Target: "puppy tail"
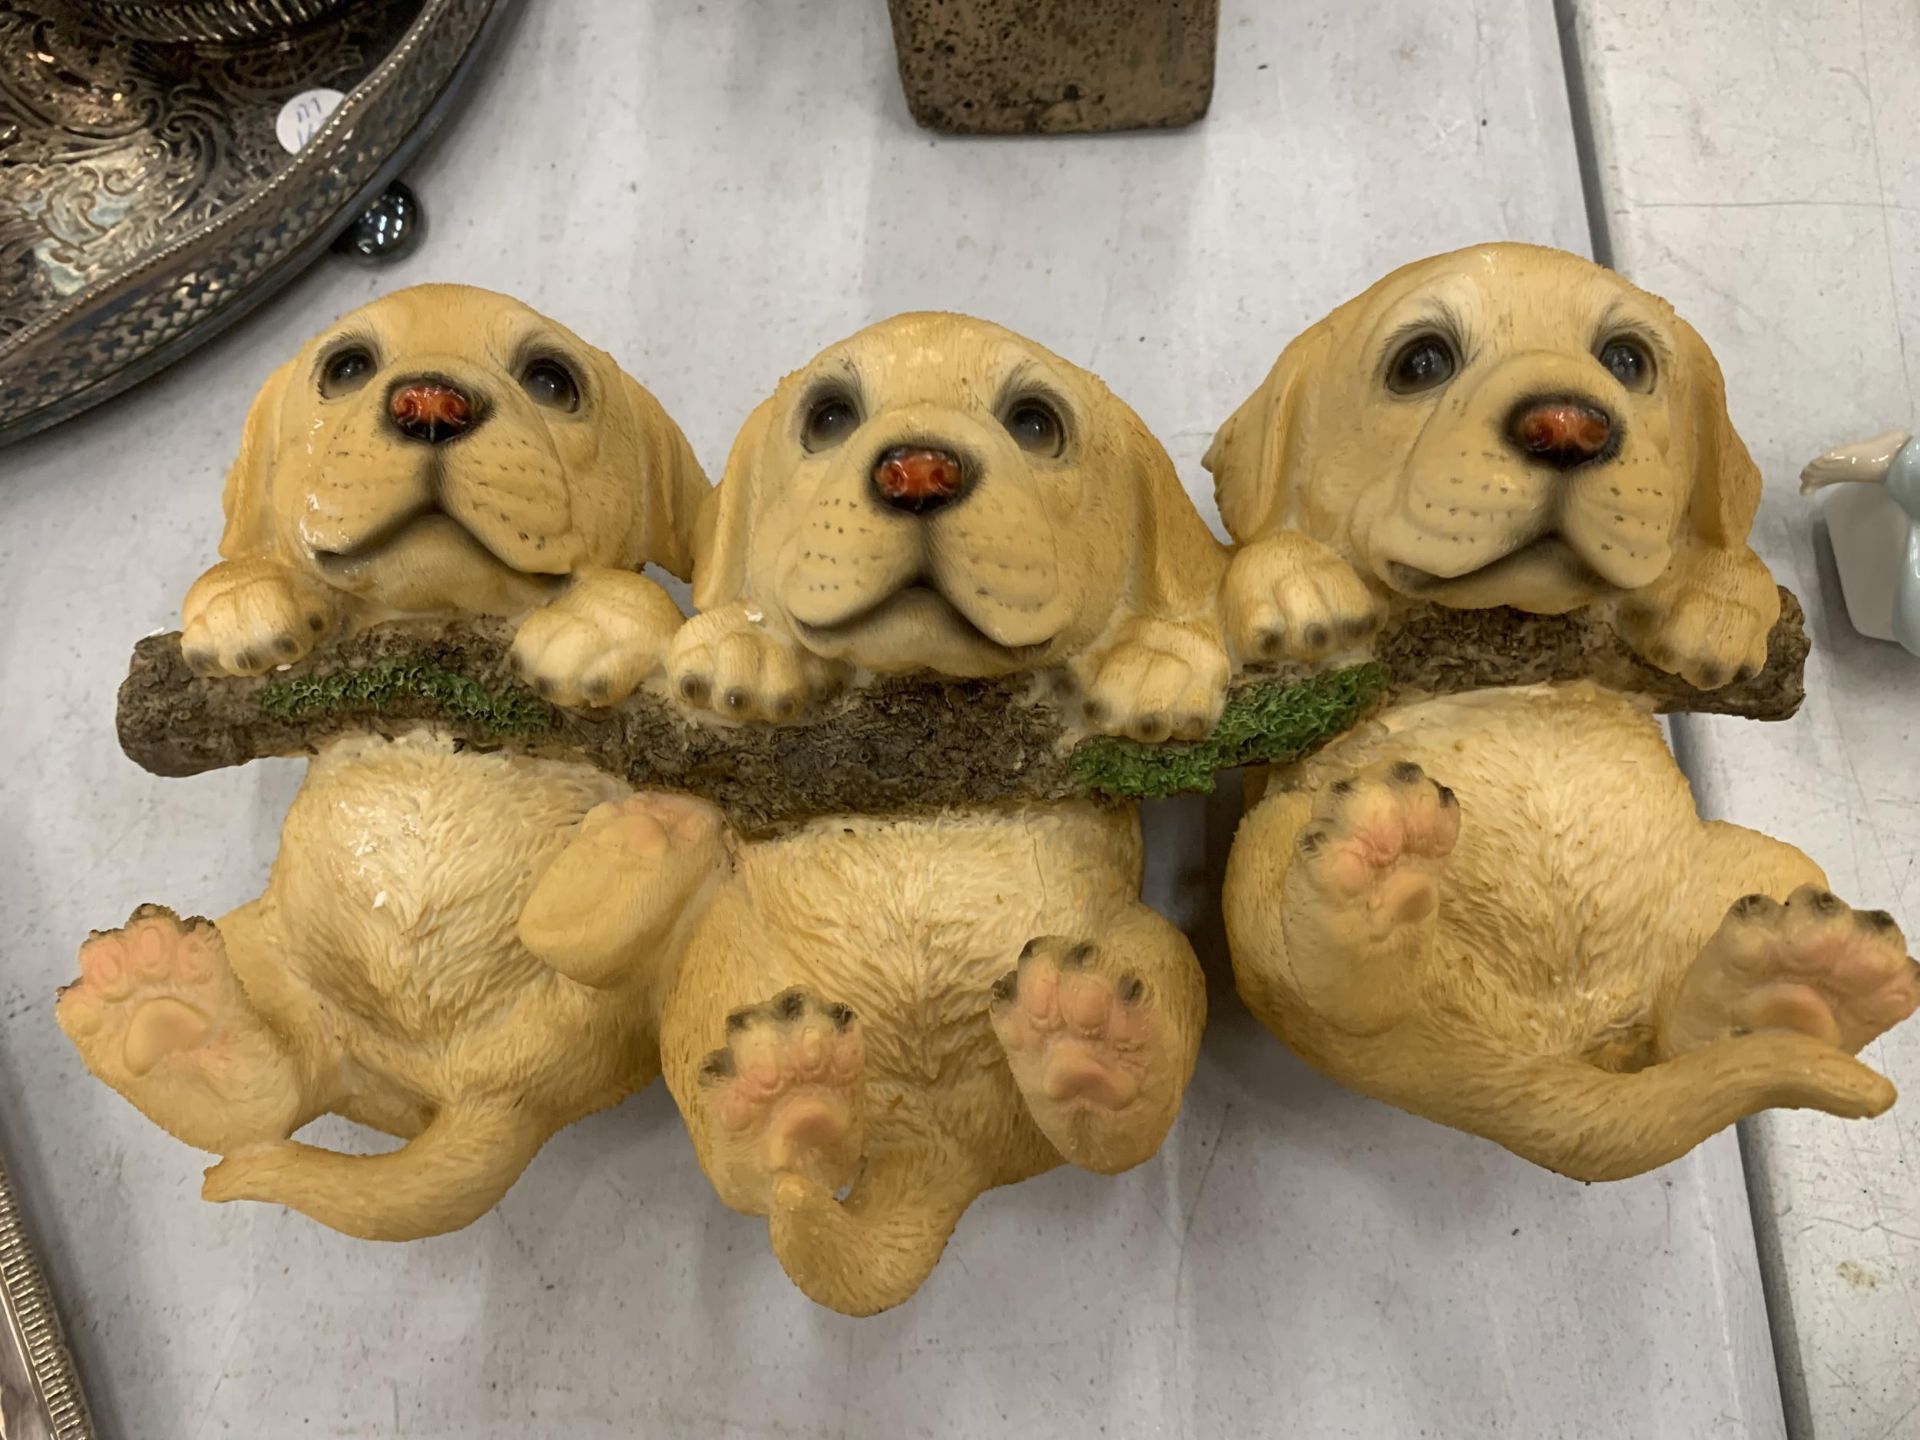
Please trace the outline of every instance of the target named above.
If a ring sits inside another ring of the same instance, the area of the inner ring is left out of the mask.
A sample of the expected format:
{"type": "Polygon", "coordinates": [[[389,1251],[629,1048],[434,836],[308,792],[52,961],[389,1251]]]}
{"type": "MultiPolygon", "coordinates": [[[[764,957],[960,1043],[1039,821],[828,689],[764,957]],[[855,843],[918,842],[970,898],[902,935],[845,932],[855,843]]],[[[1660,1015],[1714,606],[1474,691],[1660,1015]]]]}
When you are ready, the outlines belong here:
{"type": "Polygon", "coordinates": [[[244,1199],[287,1205],[333,1229],[360,1239],[394,1241],[423,1238],[463,1228],[495,1205],[524,1170],[551,1130],[523,1107],[499,1102],[444,1107],[417,1136],[395,1151],[373,1155],[349,1155],[290,1141],[250,1146],[231,1154],[206,1172],[202,1197],[215,1202],[244,1199]]]}
{"type": "Polygon", "coordinates": [[[1897,1097],[1892,1083],[1834,1046],[1801,1034],[1765,1033],[1728,1038],[1633,1072],[1612,1072],[1574,1057],[1462,1057],[1445,1090],[1444,1114],[1423,1105],[1430,1117],[1484,1134],[1531,1161],[1574,1179],[1596,1181],[1628,1178],[1673,1161],[1730,1124],[1767,1108],[1812,1108],[1850,1119],[1882,1114],[1897,1097]]]}
{"type": "Polygon", "coordinates": [[[937,1263],[962,1212],[986,1187],[975,1171],[939,1146],[913,1151],[891,1150],[870,1155],[863,1172],[843,1201],[801,1175],[783,1175],[776,1188],[769,1224],[773,1251],[791,1280],[815,1302],[852,1317],[872,1315],[902,1303],[915,1293],[937,1263]]]}

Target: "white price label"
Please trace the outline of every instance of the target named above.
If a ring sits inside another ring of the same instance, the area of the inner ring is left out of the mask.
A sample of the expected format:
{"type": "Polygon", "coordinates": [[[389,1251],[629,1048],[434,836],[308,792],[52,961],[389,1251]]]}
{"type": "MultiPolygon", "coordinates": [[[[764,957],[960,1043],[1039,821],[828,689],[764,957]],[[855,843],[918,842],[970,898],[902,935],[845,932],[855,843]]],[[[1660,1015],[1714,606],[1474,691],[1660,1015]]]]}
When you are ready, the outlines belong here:
{"type": "Polygon", "coordinates": [[[276,134],[280,144],[290,153],[297,154],[311,139],[345,98],[342,92],[328,88],[313,88],[293,97],[283,105],[276,119],[276,134]]]}

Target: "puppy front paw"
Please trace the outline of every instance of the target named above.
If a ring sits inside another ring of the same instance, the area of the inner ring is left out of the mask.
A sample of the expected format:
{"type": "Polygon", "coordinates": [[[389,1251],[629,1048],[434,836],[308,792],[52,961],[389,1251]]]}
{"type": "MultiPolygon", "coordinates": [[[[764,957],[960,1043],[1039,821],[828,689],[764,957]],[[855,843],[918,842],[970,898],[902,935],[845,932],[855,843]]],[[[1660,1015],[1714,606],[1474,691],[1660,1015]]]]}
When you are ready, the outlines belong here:
{"type": "Polygon", "coordinates": [[[526,617],[517,630],[509,658],[515,673],[544,698],[561,705],[579,707],[609,706],[624,700],[659,667],[672,638],[685,619],[661,587],[640,574],[613,570],[594,570],[577,575],[562,596],[526,617]]]}
{"type": "Polygon", "coordinates": [[[338,621],[342,599],[327,588],[277,564],[266,561],[239,561],[219,563],[196,581],[184,601],[181,646],[187,665],[198,675],[254,676],[303,658],[338,621]]]}
{"type": "Polygon", "coordinates": [[[676,635],[666,663],[670,687],[689,707],[737,720],[787,721],[797,717],[808,704],[844,684],[845,667],[810,654],[794,640],[769,625],[763,612],[744,601],[695,616],[676,635]]]}
{"type": "Polygon", "coordinates": [[[1237,664],[1280,660],[1311,661],[1359,642],[1375,630],[1384,616],[1371,591],[1353,567],[1327,546],[1303,534],[1281,532],[1241,547],[1232,558],[1223,587],[1222,602],[1228,645],[1237,664]]]}
{"type": "Polygon", "coordinates": [[[1768,570],[1750,551],[1678,557],[1656,581],[1622,599],[1615,610],[1614,625],[1626,642],[1650,663],[1705,691],[1757,676],[1766,664],[1769,635],[1780,614],[1779,593],[1768,570]]]}
{"type": "Polygon", "coordinates": [[[1100,733],[1122,735],[1147,743],[1200,739],[1210,731],[1223,710],[1230,670],[1228,657],[1215,636],[1197,626],[1141,618],[1129,623],[1114,643],[1083,658],[1072,667],[1089,724],[1100,733]]]}

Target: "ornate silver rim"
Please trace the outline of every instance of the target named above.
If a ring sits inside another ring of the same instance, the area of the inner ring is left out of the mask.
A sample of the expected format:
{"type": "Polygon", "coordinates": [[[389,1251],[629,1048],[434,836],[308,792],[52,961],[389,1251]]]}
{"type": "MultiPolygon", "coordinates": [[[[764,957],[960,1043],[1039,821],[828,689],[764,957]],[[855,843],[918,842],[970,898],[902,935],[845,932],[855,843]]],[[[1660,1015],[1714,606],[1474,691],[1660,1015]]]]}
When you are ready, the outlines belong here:
{"type": "Polygon", "coordinates": [[[243,200],[224,209],[206,224],[45,312],[0,346],[0,446],[56,423],[130,386],[239,318],[326,247],[340,227],[360,212],[431,130],[497,19],[511,9],[511,0],[427,0],[397,44],[354,89],[299,154],[243,200]]]}
{"type": "Polygon", "coordinates": [[[167,43],[219,42],[240,43],[258,40],[310,23],[339,8],[344,0],[170,0],[98,0],[95,17],[119,33],[135,38],[167,43]]]}
{"type": "Polygon", "coordinates": [[[0,1342],[12,1346],[31,1381],[54,1440],[94,1440],[94,1428],[43,1273],[29,1245],[4,1165],[0,1162],[0,1305],[7,1323],[0,1342]]]}

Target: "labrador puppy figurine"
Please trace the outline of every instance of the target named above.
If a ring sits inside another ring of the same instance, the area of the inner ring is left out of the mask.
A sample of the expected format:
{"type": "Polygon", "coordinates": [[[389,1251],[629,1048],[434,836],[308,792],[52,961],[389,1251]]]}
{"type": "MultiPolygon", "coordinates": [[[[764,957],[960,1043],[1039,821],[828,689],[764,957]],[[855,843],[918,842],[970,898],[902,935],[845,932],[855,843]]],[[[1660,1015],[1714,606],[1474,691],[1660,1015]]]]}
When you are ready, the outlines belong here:
{"type": "Polygon", "coordinates": [[[250,412],[223,499],[227,520],[218,563],[190,588],[183,609],[182,651],[200,674],[254,675],[303,657],[322,636],[406,614],[528,615],[515,636],[513,662],[542,695],[564,705],[616,704],[652,672],[682,616],[662,590],[637,572],[649,559],[679,577],[689,573],[692,526],[708,488],[682,434],[651,396],[606,355],[512,299],[464,286],[423,285],[385,297],[342,321],[271,375],[250,412]]]}
{"type": "Polygon", "coordinates": [[[945,314],[905,314],[859,333],[786,380],[747,420],[702,519],[692,622],[674,638],[668,677],[686,702],[728,718],[782,720],[861,674],[928,670],[964,678],[1061,668],[1076,687],[1091,728],[1147,741],[1204,736],[1222,711],[1230,665],[1219,638],[1216,596],[1224,559],[1155,438],[1096,378],[999,326],[945,314]]]}
{"type": "MultiPolygon", "coordinates": [[[[266,893],[213,924],[150,905],[81,948],[81,980],[61,992],[56,1015],[90,1069],[177,1138],[226,1157],[206,1174],[205,1197],[280,1202],[357,1237],[402,1240],[462,1227],[493,1206],[553,1131],[632,1092],[658,1074],[657,1045],[633,986],[588,990],[557,975],[517,943],[515,925],[534,878],[597,806],[622,803],[629,832],[646,824],[675,855],[654,870],[690,895],[721,863],[717,816],[694,801],[643,795],[590,767],[466,751],[426,734],[340,739],[319,751],[288,814],[266,893]],[[407,1139],[393,1153],[353,1157],[290,1141],[295,1130],[330,1110],[407,1139]]],[[[680,612],[638,569],[647,560],[686,575],[693,520],[708,487],[681,434],[654,399],[601,352],[516,301],[468,287],[422,286],[385,297],[338,322],[273,375],[252,407],[225,492],[224,560],[194,585],[185,604],[184,650],[203,671],[246,675],[300,656],[325,634],[394,614],[521,614],[513,653],[542,692],[583,705],[614,701],[660,665],[680,612]]]]}
{"type": "Polygon", "coordinates": [[[1214,475],[1224,523],[1239,543],[1223,599],[1229,643],[1237,659],[1316,659],[1367,634],[1400,600],[1420,600],[1465,608],[1512,605],[1542,613],[1597,610],[1650,662],[1708,690],[1760,671],[1780,604],[1772,577],[1746,543],[1761,492],[1756,470],[1726,416],[1723,379],[1703,340],[1667,305],[1581,257],[1542,248],[1501,243],[1406,265],[1289,343],[1263,384],[1219,431],[1203,463],[1214,475]]]}
{"type": "MultiPolygon", "coordinates": [[[[657,935],[685,927],[678,968],[660,991],[664,1071],[705,1170],[728,1206],[769,1219],[772,1248],[789,1275],[814,1300],[848,1314],[871,1314],[907,1299],[930,1273],[962,1212],[979,1193],[1069,1163],[1111,1174],[1151,1157],[1174,1119],[1193,1067],[1204,1014],[1203,978],[1186,938],[1140,900],[1142,845],[1133,810],[1063,803],[947,813],[931,819],[823,818],[777,838],[730,839],[731,873],[685,909],[678,848],[613,805],[543,874],[520,923],[527,947],[583,986],[621,985],[657,935]]],[[[1096,378],[1000,327],[952,315],[914,314],[883,322],[821,353],[750,416],[702,517],[694,585],[702,612],[676,640],[668,667],[688,702],[733,717],[780,721],[861,672],[927,671],[968,677],[1055,666],[1077,681],[1098,727],[1151,737],[1202,732],[1219,712],[1228,670],[1213,605],[1225,562],[1156,440],[1096,378]]]]}
{"type": "MultiPolygon", "coordinates": [[[[1223,904],[1238,988],[1255,1015],[1319,1070],[1400,1107],[1495,1140],[1534,1162],[1584,1181],[1625,1177],[1671,1161],[1732,1121],[1772,1105],[1872,1116],[1893,1102],[1892,1085],[1851,1057],[1920,1004],[1920,975],[1891,916],[1849,909],[1797,849],[1733,825],[1702,821],[1647,705],[1589,684],[1502,689],[1402,705],[1284,773],[1244,819],[1230,857],[1223,904]]],[[[1762,481],[1726,414],[1721,374],[1701,339],[1662,301],[1572,254],[1503,243],[1436,257],[1399,270],[1301,336],[1216,439],[1207,459],[1238,551],[1226,598],[1229,632],[1241,654],[1315,653],[1350,643],[1402,598],[1553,613],[1599,607],[1649,659],[1707,688],[1760,667],[1777,606],[1771,578],[1746,544],[1762,481]]]]}

